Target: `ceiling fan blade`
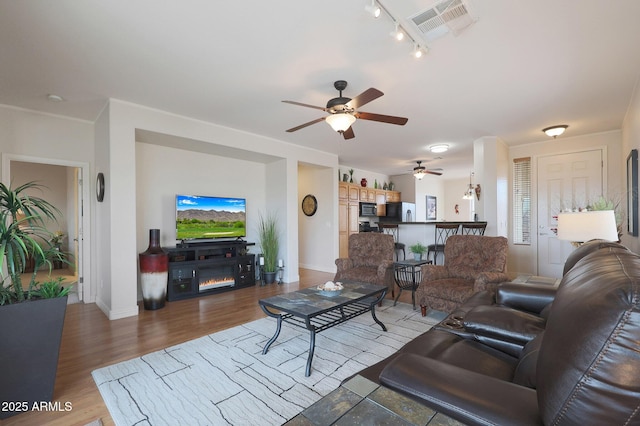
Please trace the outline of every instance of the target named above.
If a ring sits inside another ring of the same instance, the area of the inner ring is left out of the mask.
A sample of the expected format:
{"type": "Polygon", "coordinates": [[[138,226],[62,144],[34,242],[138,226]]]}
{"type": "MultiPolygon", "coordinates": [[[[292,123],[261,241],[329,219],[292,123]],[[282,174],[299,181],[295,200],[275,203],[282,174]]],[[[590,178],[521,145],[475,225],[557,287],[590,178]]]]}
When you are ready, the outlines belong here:
{"type": "Polygon", "coordinates": [[[346,105],[349,108],[357,109],[362,106],[384,95],[384,93],[374,88],[370,88],[365,91],[349,101],[346,105]]]}
{"type": "Polygon", "coordinates": [[[355,136],[352,125],[347,130],[342,133],[344,139],[346,140],[354,138],[355,136]]]}
{"type": "Polygon", "coordinates": [[[317,109],[324,111],[326,111],[328,110],[324,107],[316,106],[308,104],[298,102],[294,101],[284,100],[281,102],[305,107],[317,109]]]}
{"type": "Polygon", "coordinates": [[[439,172],[427,169],[427,170],[423,171],[426,173],[434,175],[441,176],[442,174],[442,172],[439,172]]]}
{"type": "Polygon", "coordinates": [[[357,117],[355,118],[361,119],[382,122],[391,124],[402,125],[407,124],[408,118],[393,116],[378,114],[363,112],[357,112],[353,114],[357,117]]]}
{"type": "Polygon", "coordinates": [[[285,131],[288,132],[294,132],[301,129],[311,125],[325,120],[325,117],[323,117],[300,125],[287,130],[285,131]]]}

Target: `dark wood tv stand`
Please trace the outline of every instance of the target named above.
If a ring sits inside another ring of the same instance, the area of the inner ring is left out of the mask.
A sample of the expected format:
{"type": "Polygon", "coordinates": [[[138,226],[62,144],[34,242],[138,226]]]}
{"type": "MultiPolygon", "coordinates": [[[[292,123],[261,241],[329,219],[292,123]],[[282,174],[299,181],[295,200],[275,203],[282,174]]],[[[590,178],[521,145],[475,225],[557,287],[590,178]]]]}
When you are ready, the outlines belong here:
{"type": "Polygon", "coordinates": [[[167,300],[172,301],[207,295],[255,285],[255,255],[247,253],[247,247],[255,244],[240,240],[201,243],[195,242],[187,242],[179,244],[174,248],[166,248],[169,258],[167,293],[167,300]]]}

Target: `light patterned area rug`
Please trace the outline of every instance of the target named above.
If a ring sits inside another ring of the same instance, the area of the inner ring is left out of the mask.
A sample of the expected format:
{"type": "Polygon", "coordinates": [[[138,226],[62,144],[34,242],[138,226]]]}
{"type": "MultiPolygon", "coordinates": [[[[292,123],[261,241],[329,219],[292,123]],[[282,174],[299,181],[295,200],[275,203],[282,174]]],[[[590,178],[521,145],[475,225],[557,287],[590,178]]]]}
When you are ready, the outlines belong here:
{"type": "Polygon", "coordinates": [[[310,377],[304,375],[309,346],[309,331],[284,323],[279,337],[266,354],[262,356],[263,347],[275,332],[276,319],[264,318],[127,361],[93,371],[93,377],[116,425],[279,425],[285,422],[339,386],[342,380],[388,356],[412,339],[427,330],[442,318],[436,313],[431,316],[423,317],[408,304],[385,301],[383,307],[376,307],[376,315],[389,329],[385,333],[373,320],[369,312],[316,335],[316,345],[310,377]]]}

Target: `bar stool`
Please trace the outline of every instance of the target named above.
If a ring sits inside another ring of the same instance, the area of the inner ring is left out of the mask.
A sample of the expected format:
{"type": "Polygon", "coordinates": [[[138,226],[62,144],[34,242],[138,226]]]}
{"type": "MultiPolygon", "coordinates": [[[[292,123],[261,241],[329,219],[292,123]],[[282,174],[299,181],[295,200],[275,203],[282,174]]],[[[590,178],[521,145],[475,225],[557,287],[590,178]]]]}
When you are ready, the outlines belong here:
{"type": "Polygon", "coordinates": [[[486,223],[479,223],[477,224],[462,224],[461,227],[461,231],[463,235],[484,235],[485,230],[487,225],[486,223]]]}
{"type": "Polygon", "coordinates": [[[444,248],[447,240],[449,236],[458,234],[459,224],[439,223],[435,224],[435,244],[427,245],[427,259],[429,259],[429,255],[432,251],[434,255],[433,260],[433,265],[437,264],[437,256],[439,252],[444,254],[444,248]]]}
{"type": "Polygon", "coordinates": [[[399,230],[397,224],[387,224],[379,223],[378,225],[381,232],[392,235],[394,240],[396,260],[399,261],[399,252],[402,251],[403,255],[403,260],[407,259],[406,258],[405,247],[405,243],[398,243],[398,236],[399,230]]]}

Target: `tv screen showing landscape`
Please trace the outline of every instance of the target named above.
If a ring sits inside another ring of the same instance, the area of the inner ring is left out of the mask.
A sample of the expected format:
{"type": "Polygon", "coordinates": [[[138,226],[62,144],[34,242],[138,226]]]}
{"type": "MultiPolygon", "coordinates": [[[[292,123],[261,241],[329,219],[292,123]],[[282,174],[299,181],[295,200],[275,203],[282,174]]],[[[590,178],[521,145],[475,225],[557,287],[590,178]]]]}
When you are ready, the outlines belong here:
{"type": "Polygon", "coordinates": [[[176,195],[176,240],[228,238],[246,237],[246,200],[242,198],[235,198],[206,196],[176,195]]]}

